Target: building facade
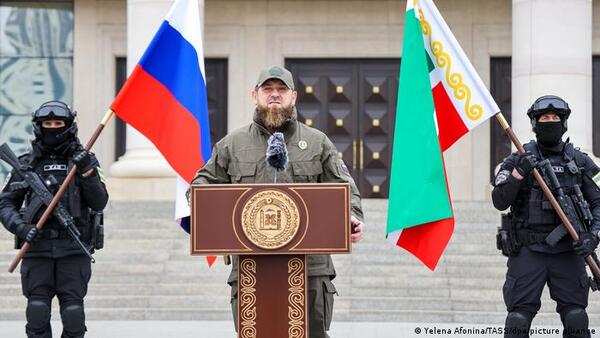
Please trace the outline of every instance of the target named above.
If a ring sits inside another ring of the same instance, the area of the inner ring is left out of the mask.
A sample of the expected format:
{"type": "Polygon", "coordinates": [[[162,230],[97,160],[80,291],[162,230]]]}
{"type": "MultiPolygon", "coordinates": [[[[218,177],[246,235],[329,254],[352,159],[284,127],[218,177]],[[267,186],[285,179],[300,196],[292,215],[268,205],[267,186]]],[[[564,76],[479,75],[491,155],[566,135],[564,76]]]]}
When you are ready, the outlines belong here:
{"type": "MultiPolygon", "coordinates": [[[[202,16],[210,116],[213,141],[251,120],[253,109],[250,92],[260,69],[271,64],[287,65],[294,73],[299,93],[299,119],[324,131],[331,137],[358,183],[364,196],[386,199],[406,2],[402,0],[341,1],[337,0],[199,0],[202,16]]],[[[2,1],[0,11],[0,142],[8,142],[23,150],[31,133],[28,113],[45,100],[57,98],[72,103],[79,113],[81,139],[85,141],[91,135],[128,73],[137,62],[171,5],[171,0],[2,1]]],[[[596,104],[600,89],[600,1],[582,0],[437,0],[436,4],[478,72],[523,142],[533,137],[525,112],[534,99],[545,94],[555,94],[567,99],[573,110],[567,135],[586,152],[600,156],[600,101],[596,104]]],[[[175,181],[173,172],[152,145],[134,130],[113,120],[94,148],[109,175],[109,189],[114,199],[174,199],[175,181]]],[[[490,195],[490,178],[494,168],[510,151],[510,144],[492,119],[464,137],[444,154],[453,200],[488,200],[490,195]]],[[[418,168],[419,164],[411,162],[411,149],[406,149],[406,164],[418,168]]]]}

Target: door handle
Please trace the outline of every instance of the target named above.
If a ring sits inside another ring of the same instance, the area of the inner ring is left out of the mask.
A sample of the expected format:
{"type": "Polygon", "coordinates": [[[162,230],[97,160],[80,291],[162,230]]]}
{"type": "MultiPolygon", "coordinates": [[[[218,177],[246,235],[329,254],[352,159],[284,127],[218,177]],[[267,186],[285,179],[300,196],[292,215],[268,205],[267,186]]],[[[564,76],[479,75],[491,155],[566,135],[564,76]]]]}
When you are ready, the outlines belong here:
{"type": "Polygon", "coordinates": [[[360,151],[359,149],[360,155],[360,170],[363,171],[364,169],[364,143],[362,139],[360,139],[360,151]]]}
{"type": "Polygon", "coordinates": [[[352,166],[353,171],[356,170],[357,166],[357,157],[356,159],[357,153],[357,145],[356,140],[353,140],[352,145],[353,149],[352,166]]]}

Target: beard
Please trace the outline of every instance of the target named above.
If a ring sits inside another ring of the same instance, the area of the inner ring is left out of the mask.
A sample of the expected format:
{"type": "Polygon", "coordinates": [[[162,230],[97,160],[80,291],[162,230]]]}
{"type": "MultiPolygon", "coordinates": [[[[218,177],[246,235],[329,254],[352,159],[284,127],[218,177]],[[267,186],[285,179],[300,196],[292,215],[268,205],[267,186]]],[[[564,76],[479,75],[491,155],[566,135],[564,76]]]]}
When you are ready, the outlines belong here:
{"type": "Polygon", "coordinates": [[[280,128],[292,117],[294,110],[291,104],[287,106],[274,107],[270,107],[266,105],[257,105],[258,116],[260,120],[267,129],[276,130],[280,128]]]}

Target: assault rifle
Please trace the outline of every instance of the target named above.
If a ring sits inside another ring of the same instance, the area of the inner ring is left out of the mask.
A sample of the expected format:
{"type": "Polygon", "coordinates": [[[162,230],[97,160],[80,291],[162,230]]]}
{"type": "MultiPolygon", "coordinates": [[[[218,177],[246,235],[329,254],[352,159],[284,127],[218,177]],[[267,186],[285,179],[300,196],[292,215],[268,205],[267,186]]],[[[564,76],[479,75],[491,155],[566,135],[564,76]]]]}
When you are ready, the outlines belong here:
{"type": "MultiPolygon", "coordinates": [[[[580,187],[575,185],[571,196],[566,195],[558,180],[549,160],[546,159],[538,163],[542,177],[554,194],[558,203],[578,234],[585,231],[589,228],[593,218],[587,202],[583,197],[580,187]]],[[[560,239],[567,235],[567,228],[561,223],[546,237],[545,241],[552,246],[556,245],[560,239]]]]}
{"type": "MultiPolygon", "coordinates": [[[[48,189],[38,174],[26,168],[23,168],[17,157],[6,142],[0,146],[0,158],[15,170],[16,175],[24,180],[23,182],[18,184],[23,188],[30,188],[33,192],[43,203],[47,207],[51,202],[53,198],[53,194],[48,189]]],[[[83,253],[87,255],[93,264],[96,261],[80,239],[81,234],[76,226],[73,218],[63,205],[59,202],[53,210],[53,214],[62,226],[76,243],[83,253]]],[[[42,226],[37,229],[40,230],[42,226]]]]}

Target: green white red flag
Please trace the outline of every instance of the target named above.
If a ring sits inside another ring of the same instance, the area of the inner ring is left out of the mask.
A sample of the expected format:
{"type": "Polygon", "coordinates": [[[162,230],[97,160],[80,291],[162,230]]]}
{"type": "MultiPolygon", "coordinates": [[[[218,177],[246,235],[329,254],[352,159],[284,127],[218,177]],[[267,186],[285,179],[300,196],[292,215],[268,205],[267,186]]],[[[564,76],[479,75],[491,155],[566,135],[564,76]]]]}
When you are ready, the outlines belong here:
{"type": "Polygon", "coordinates": [[[454,222],[443,158],[443,152],[469,131],[485,121],[500,110],[441,15],[432,0],[408,0],[406,13],[395,128],[391,170],[389,202],[387,225],[387,236],[389,240],[412,253],[433,271],[436,267],[452,235],[454,222]],[[410,154],[410,165],[406,163],[407,153],[410,154]]]}

